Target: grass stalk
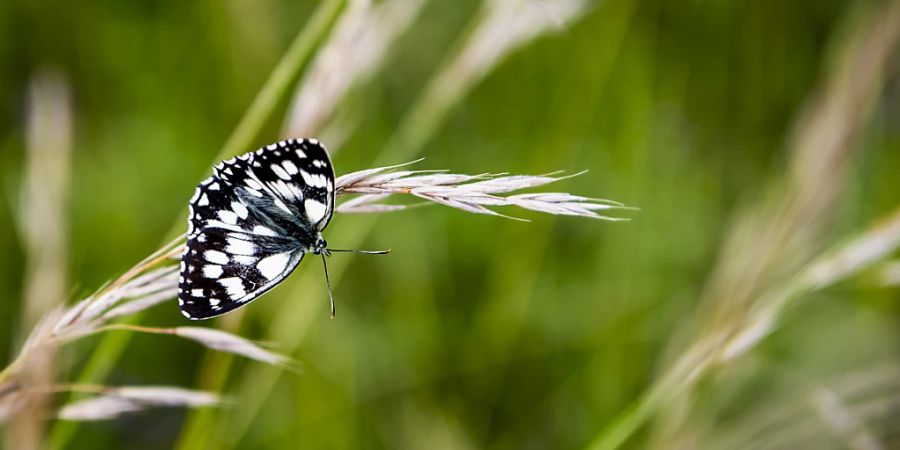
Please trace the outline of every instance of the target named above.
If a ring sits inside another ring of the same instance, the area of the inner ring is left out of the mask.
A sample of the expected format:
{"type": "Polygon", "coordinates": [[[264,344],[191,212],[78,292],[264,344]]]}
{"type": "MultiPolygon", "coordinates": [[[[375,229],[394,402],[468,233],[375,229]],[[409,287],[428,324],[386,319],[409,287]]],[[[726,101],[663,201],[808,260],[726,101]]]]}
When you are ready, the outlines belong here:
{"type": "MultiPolygon", "coordinates": [[[[32,80],[28,98],[27,133],[27,158],[21,207],[21,231],[27,260],[23,294],[22,329],[26,334],[51,310],[66,297],[67,283],[67,260],[68,196],[71,165],[71,131],[72,125],[69,86],[62,74],[46,70],[38,73],[32,80]]],[[[29,399],[24,409],[15,416],[6,435],[6,443],[9,448],[40,448],[46,436],[45,418],[49,404],[43,396],[26,394],[29,399]]],[[[53,383],[57,370],[54,349],[49,348],[40,355],[32,355],[19,373],[29,384],[42,385],[53,383]]],[[[6,378],[12,372],[5,372],[0,379],[6,378]]],[[[21,336],[23,343],[27,336],[21,336]]]]}

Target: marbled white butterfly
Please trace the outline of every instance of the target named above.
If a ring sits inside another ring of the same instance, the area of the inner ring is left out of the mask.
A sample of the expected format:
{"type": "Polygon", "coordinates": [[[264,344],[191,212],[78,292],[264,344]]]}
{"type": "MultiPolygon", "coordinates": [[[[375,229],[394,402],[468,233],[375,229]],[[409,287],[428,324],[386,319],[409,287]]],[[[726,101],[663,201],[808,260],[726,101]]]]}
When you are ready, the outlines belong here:
{"type": "MultiPolygon", "coordinates": [[[[204,319],[223,314],[250,302],[274,287],[293,271],[307,252],[325,257],[333,251],[347,251],[329,249],[321,233],[330,221],[334,210],[335,184],[333,167],[326,149],[315,139],[289,139],[272,144],[258,150],[222,162],[215,166],[213,175],[200,183],[191,199],[186,249],[181,262],[179,285],[179,303],[183,315],[190,319],[204,319]]],[[[334,304],[326,266],[325,270],[333,316],[334,304]]],[[[386,253],[380,251],[359,253],[386,253]]]]}

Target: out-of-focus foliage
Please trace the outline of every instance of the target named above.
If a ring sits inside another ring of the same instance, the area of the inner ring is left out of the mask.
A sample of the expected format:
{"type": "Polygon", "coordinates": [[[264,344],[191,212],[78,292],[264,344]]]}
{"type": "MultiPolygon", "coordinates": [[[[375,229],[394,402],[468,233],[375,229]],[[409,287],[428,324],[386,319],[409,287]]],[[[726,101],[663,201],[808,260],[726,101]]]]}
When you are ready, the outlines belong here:
{"type": "MultiPolygon", "coordinates": [[[[335,255],[337,318],[329,321],[322,269],[309,260],[282,286],[247,308],[242,318],[211,323],[285,349],[302,364],[302,374],[209,354],[185,341],[150,335],[134,335],[101,383],[112,385],[174,385],[223,391],[232,402],[216,410],[161,410],[78,426],[49,423],[53,444],[75,449],[127,448],[579,448],[608,439],[616,424],[692,342],[732,312],[726,302],[748,295],[743,284],[708,286],[724,262],[726,235],[752,211],[789,192],[794,137],[819,96],[826,96],[846,50],[870,30],[859,24],[897,5],[892,1],[802,0],[783,2],[718,2],[603,0],[560,22],[562,28],[525,41],[486,70],[436,124],[416,122],[424,88],[443,71],[485,13],[480,1],[426,1],[385,51],[382,63],[348,91],[320,131],[339,142],[330,146],[338,174],[425,156],[417,168],[447,168],[456,173],[590,171],[558,184],[558,191],[611,199],[642,208],[629,222],[614,223],[517,211],[530,224],[434,206],[378,215],[337,215],[325,233],[333,247],[392,248],[390,257],[335,255]],[[415,151],[406,152],[396,130],[436,127],[415,151]]],[[[67,261],[70,299],[82,298],[159,247],[186,214],[187,200],[294,37],[320,3],[269,0],[253,2],[109,1],[62,2],[13,0],[0,3],[0,276],[6,292],[0,305],[0,357],[10,361],[27,327],[22,321],[26,253],[21,226],[28,88],[37,75],[50,70],[65,79],[71,96],[72,138],[67,261]]],[[[713,369],[689,392],[658,403],[625,440],[626,447],[855,447],[900,445],[900,351],[900,275],[895,265],[874,267],[805,297],[782,313],[772,333],[742,356],[713,369]]],[[[898,50],[895,46],[846,151],[847,171],[829,174],[840,187],[837,201],[809,227],[818,227],[804,247],[812,258],[868,228],[900,206],[900,127],[898,123],[898,50]]],[[[103,336],[67,349],[58,364],[63,381],[77,378],[103,336]]],[[[289,104],[283,100],[255,139],[253,146],[279,140],[289,104]]],[[[151,311],[141,322],[165,327],[186,325],[174,302],[151,311]]],[[[776,289],[797,273],[775,269],[756,290],[776,289]]],[[[497,35],[513,34],[512,25],[500,21],[497,35]]],[[[540,12],[558,13],[539,0],[530,0],[540,12]]],[[[350,1],[341,15],[367,3],[350,1]]]]}

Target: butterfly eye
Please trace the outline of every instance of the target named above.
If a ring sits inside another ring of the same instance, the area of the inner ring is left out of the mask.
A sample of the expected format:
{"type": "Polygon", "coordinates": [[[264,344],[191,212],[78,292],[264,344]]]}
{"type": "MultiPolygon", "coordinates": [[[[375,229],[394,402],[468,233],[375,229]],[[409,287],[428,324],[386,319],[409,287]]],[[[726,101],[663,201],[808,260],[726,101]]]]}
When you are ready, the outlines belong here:
{"type": "Polygon", "coordinates": [[[316,242],[316,248],[319,250],[323,250],[327,248],[327,242],[324,238],[319,238],[316,242]]]}

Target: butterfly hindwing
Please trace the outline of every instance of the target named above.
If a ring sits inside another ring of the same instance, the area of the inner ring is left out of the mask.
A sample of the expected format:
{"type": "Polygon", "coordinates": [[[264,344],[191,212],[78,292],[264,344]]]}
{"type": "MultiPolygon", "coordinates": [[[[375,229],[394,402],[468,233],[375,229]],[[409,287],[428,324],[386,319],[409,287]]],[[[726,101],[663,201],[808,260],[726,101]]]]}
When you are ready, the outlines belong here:
{"type": "Polygon", "coordinates": [[[333,209],[334,176],[328,153],[314,140],[287,140],[218,164],[215,169],[214,175],[200,183],[190,203],[189,232],[179,280],[179,303],[185,316],[192,319],[210,318],[232,310],[258,297],[281,282],[297,265],[330,219],[333,209]]]}
{"type": "Polygon", "coordinates": [[[208,229],[198,233],[188,241],[188,251],[183,257],[182,281],[179,286],[179,296],[182,312],[191,319],[204,319],[228,312],[256,298],[276,285],[296,267],[304,255],[302,250],[276,244],[267,249],[256,245],[260,240],[258,236],[225,231],[218,229],[208,229]]]}

